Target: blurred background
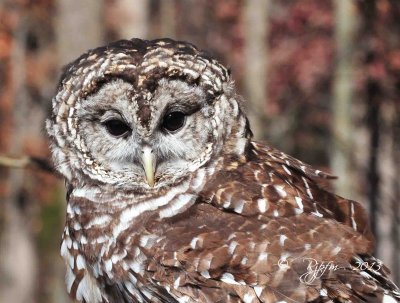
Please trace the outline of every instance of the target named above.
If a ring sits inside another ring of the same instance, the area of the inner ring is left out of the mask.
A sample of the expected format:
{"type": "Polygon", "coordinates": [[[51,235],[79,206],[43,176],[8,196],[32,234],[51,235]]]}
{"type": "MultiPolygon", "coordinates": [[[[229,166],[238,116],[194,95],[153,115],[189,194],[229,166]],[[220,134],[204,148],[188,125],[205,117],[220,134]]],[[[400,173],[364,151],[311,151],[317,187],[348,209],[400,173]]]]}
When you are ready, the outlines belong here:
{"type": "Polygon", "coordinates": [[[224,0],[89,0],[81,1],[59,0],[0,0],[0,302],[70,302],[64,288],[64,265],[59,254],[61,231],[64,223],[65,195],[63,182],[45,169],[41,162],[30,163],[26,156],[50,159],[43,125],[59,77],[61,67],[88,49],[119,39],[135,37],[146,38],[168,37],[189,41],[211,53],[230,68],[239,90],[246,100],[247,111],[256,137],[318,168],[332,172],[341,177],[332,185],[340,195],[360,201],[367,208],[377,243],[376,253],[391,270],[394,279],[400,283],[400,180],[398,176],[400,165],[400,0],[224,0]],[[10,163],[6,156],[19,158],[10,163]]]}

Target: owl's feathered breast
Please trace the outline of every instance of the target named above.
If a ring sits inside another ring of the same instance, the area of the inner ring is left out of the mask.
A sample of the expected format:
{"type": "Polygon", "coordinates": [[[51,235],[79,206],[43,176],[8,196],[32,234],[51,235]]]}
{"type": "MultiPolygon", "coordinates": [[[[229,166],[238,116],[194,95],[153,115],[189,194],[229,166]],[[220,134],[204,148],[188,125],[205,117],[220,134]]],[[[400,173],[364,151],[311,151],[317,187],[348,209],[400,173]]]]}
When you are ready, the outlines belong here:
{"type": "MultiPolygon", "coordinates": [[[[88,275],[94,276],[100,289],[112,286],[119,297],[129,302],[271,302],[279,301],[318,302],[327,299],[363,302],[371,298],[380,299],[395,288],[387,278],[384,269],[372,268],[369,273],[357,269],[357,263],[371,253],[371,238],[364,215],[358,203],[335,196],[320,188],[313,179],[328,176],[274,149],[255,143],[250,144],[246,156],[220,159],[213,171],[202,171],[186,184],[180,184],[183,194],[178,190],[171,194],[166,193],[155,199],[146,199],[126,205],[116,198],[105,208],[72,194],[69,207],[70,219],[67,238],[71,238],[71,249],[67,249],[73,274],[71,293],[83,296],[79,288],[88,275]],[[331,264],[336,267],[307,282],[304,277],[309,272],[310,261],[319,264],[331,264]],[[171,206],[170,203],[180,205],[189,204],[178,211],[177,207],[161,216],[160,212],[171,206]],[[86,267],[79,270],[79,255],[85,260],[86,267]],[[190,186],[197,185],[202,190],[195,192],[190,186]],[[84,214],[99,212],[96,218],[84,214]]],[[[97,302],[117,302],[114,296],[101,294],[97,302]]]]}

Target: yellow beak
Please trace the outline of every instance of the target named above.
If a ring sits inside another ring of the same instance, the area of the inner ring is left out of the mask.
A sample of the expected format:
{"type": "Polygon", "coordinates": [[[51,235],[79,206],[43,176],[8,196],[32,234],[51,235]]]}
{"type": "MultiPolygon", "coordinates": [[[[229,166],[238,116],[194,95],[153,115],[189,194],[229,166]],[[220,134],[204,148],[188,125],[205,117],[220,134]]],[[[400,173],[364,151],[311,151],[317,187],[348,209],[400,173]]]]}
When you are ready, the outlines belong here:
{"type": "Polygon", "coordinates": [[[150,187],[154,187],[155,182],[154,177],[155,174],[156,160],[151,148],[149,147],[144,147],[142,151],[142,164],[144,169],[147,182],[148,183],[150,187]]]}

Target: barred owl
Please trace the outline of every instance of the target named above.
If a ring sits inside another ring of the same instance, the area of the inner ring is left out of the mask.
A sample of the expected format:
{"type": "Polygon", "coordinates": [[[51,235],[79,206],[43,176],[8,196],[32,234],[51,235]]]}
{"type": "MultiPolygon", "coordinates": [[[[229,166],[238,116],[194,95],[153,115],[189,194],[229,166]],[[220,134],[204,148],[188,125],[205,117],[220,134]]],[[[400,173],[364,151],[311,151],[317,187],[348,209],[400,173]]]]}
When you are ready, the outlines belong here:
{"type": "Polygon", "coordinates": [[[89,303],[148,302],[395,302],[400,298],[399,289],[389,280],[387,268],[371,255],[373,242],[365,213],[359,203],[342,198],[325,190],[320,181],[331,176],[264,144],[253,141],[250,126],[228,70],[209,55],[188,43],[164,39],[148,41],[134,39],[120,41],[87,52],[66,67],[54,98],[52,113],[46,124],[56,169],[65,177],[67,188],[67,213],[61,248],[67,269],[66,278],[67,290],[76,301],[89,303]]]}

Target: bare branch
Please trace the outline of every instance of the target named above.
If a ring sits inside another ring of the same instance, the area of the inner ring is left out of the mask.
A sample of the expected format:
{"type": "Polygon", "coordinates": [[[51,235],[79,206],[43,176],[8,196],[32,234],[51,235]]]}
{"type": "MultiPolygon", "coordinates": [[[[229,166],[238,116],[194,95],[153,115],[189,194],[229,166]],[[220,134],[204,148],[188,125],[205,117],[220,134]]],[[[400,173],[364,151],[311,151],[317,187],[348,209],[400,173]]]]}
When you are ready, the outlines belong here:
{"type": "Polygon", "coordinates": [[[14,168],[24,168],[29,165],[30,161],[30,157],[13,158],[1,155],[0,156],[0,166],[2,166],[14,168]]]}
{"type": "Polygon", "coordinates": [[[9,157],[4,155],[0,155],[0,166],[12,168],[26,168],[30,167],[39,169],[49,173],[57,174],[53,166],[45,159],[39,158],[37,157],[25,156],[17,158],[9,157]]]}

